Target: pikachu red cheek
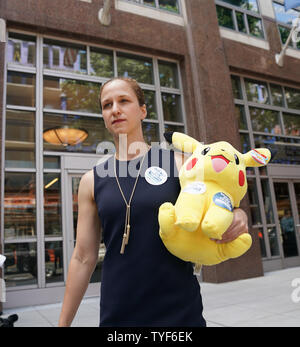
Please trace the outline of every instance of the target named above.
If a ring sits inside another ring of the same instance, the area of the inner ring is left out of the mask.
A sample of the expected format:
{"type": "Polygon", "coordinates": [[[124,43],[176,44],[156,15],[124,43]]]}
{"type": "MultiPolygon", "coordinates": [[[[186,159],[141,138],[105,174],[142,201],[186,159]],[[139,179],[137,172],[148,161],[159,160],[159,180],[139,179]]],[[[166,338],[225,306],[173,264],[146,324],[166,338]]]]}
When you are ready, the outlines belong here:
{"type": "Polygon", "coordinates": [[[186,169],[187,170],[191,170],[196,164],[198,160],[197,158],[194,158],[187,164],[186,169]]]}
{"type": "Polygon", "coordinates": [[[243,171],[241,169],[239,172],[239,184],[241,187],[244,186],[245,182],[245,176],[243,171]]]}

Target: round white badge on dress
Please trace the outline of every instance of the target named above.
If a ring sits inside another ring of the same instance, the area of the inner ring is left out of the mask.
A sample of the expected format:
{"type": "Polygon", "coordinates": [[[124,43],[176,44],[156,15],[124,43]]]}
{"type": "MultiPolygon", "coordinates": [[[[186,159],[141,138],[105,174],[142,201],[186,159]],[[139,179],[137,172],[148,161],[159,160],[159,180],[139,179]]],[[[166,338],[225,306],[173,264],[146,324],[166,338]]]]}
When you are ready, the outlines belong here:
{"type": "Polygon", "coordinates": [[[206,191],[206,184],[203,182],[199,181],[195,181],[186,186],[182,191],[190,194],[204,194],[206,191]]]}
{"type": "Polygon", "coordinates": [[[148,183],[152,185],[160,185],[164,184],[167,180],[168,176],[166,171],[163,169],[162,168],[153,166],[148,168],[145,173],[145,178],[148,183]]]}

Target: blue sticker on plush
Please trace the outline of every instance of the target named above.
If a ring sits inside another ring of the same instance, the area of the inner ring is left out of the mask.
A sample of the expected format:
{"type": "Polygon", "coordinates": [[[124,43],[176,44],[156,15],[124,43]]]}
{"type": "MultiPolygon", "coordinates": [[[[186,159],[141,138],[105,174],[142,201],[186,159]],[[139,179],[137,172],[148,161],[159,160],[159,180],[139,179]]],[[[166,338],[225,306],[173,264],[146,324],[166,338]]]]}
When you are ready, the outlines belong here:
{"type": "Polygon", "coordinates": [[[213,202],[218,206],[219,206],[228,210],[231,212],[233,211],[233,207],[230,199],[227,195],[221,192],[217,193],[216,193],[213,198],[213,202]]]}

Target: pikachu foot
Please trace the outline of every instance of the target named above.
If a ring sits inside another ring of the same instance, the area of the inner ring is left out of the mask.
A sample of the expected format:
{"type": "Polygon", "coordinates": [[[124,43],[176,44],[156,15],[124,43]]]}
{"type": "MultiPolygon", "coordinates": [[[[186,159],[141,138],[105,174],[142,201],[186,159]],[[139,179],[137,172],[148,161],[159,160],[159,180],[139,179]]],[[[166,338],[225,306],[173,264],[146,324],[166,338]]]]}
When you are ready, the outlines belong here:
{"type": "Polygon", "coordinates": [[[195,217],[194,219],[192,216],[189,216],[185,217],[179,217],[175,224],[178,227],[190,232],[193,232],[197,230],[199,226],[200,222],[198,221],[200,220],[195,217]]]}

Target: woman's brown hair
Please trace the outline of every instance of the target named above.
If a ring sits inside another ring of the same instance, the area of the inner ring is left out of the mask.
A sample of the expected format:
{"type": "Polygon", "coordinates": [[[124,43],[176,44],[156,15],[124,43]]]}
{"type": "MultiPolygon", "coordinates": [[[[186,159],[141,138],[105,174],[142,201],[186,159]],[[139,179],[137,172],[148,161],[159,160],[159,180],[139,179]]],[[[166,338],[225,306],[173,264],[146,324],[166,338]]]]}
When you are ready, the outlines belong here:
{"type": "Polygon", "coordinates": [[[139,104],[139,106],[143,106],[145,103],[145,98],[144,93],[142,89],[139,85],[137,81],[135,79],[124,77],[115,77],[107,81],[102,85],[100,89],[99,97],[100,109],[101,107],[101,97],[104,87],[111,82],[116,80],[120,80],[124,81],[129,84],[132,89],[134,92],[138,100],[139,104]]]}

